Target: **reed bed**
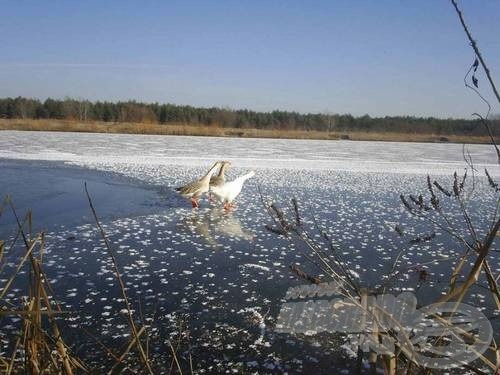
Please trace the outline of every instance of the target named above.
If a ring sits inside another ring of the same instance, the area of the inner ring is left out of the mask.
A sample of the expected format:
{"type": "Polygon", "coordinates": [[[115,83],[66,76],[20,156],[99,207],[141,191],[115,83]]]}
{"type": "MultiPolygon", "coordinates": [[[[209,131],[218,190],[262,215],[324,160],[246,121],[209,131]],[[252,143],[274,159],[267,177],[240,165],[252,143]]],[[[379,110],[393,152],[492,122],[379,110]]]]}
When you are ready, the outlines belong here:
{"type": "MultiPolygon", "coordinates": [[[[8,375],[15,374],[60,374],[65,375],[102,373],[102,369],[97,371],[95,363],[85,363],[85,359],[75,354],[75,342],[68,343],[65,339],[67,319],[78,312],[64,310],[58,302],[48,276],[44,271],[45,248],[46,244],[44,232],[32,233],[32,215],[29,210],[21,219],[10,197],[6,197],[0,206],[0,219],[5,210],[9,210],[15,218],[17,225],[15,233],[10,241],[0,240],[0,278],[6,280],[0,288],[0,320],[5,317],[16,317],[17,333],[14,337],[6,336],[0,332],[0,339],[9,342],[7,349],[0,354],[0,373],[8,375]],[[7,296],[15,284],[27,286],[23,293],[24,297],[15,301],[7,296]],[[7,263],[16,264],[8,267],[7,263]]],[[[106,346],[103,339],[82,327],[80,334],[91,339],[102,354],[102,358],[110,359],[109,366],[105,373],[110,375],[119,373],[154,374],[167,371],[174,374],[194,373],[191,354],[185,359],[177,354],[186,343],[180,338],[174,345],[168,340],[168,349],[160,358],[150,358],[148,349],[154,340],[151,329],[152,319],[145,319],[143,315],[133,317],[133,302],[128,298],[120,269],[111,244],[101,224],[91,198],[85,186],[88,202],[108,255],[112,260],[113,270],[127,314],[128,328],[123,333],[131,338],[122,348],[111,348],[106,346]]],[[[179,337],[184,337],[180,330],[179,337]]]]}
{"type": "Polygon", "coordinates": [[[488,143],[491,139],[487,136],[445,135],[420,133],[372,132],[307,131],[299,130],[262,129],[248,128],[225,128],[216,126],[194,125],[171,123],[164,124],[108,122],[83,122],[64,120],[42,119],[38,120],[30,119],[0,119],[0,130],[47,131],[74,132],[137,134],[166,135],[195,136],[230,137],[255,138],[305,139],[326,140],[380,141],[415,142],[441,142],[464,143],[488,143]]]}
{"type": "Polygon", "coordinates": [[[2,277],[5,265],[5,257],[17,250],[17,243],[20,242],[24,252],[19,259],[14,271],[7,279],[0,292],[0,316],[16,316],[20,318],[20,324],[18,336],[10,346],[10,352],[0,357],[0,368],[4,374],[28,373],[33,374],[50,374],[54,373],[73,374],[80,372],[88,372],[86,365],[77,357],[73,354],[71,349],[63,339],[63,331],[60,325],[61,320],[67,312],[62,310],[55,297],[48,278],[43,269],[43,261],[45,245],[45,238],[44,233],[31,234],[31,212],[27,213],[24,219],[20,221],[17,212],[8,198],[3,204],[10,207],[17,222],[17,231],[12,242],[6,250],[5,241],[0,243],[0,273],[2,277]],[[27,296],[16,305],[6,299],[7,294],[23,268],[28,268],[27,296]]]}

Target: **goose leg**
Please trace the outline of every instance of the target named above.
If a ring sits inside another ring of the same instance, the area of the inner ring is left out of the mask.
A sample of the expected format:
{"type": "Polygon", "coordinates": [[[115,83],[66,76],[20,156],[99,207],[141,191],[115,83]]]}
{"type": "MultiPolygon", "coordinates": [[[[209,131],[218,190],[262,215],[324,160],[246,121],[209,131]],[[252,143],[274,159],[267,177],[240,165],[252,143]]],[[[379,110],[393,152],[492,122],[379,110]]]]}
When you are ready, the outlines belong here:
{"type": "Polygon", "coordinates": [[[191,198],[192,208],[197,208],[199,207],[199,203],[198,203],[197,199],[191,198]]]}

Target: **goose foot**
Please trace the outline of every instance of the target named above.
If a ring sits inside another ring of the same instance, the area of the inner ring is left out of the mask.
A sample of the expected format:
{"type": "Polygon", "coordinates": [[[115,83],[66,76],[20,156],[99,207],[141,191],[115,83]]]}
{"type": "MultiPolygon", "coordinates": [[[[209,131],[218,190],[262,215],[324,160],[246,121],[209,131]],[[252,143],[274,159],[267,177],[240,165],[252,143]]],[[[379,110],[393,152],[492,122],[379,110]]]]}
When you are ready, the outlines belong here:
{"type": "Polygon", "coordinates": [[[224,204],[224,208],[227,212],[228,211],[234,208],[236,206],[232,203],[226,203],[224,204]]]}
{"type": "Polygon", "coordinates": [[[192,208],[199,208],[199,204],[197,200],[193,199],[191,199],[192,208]]]}

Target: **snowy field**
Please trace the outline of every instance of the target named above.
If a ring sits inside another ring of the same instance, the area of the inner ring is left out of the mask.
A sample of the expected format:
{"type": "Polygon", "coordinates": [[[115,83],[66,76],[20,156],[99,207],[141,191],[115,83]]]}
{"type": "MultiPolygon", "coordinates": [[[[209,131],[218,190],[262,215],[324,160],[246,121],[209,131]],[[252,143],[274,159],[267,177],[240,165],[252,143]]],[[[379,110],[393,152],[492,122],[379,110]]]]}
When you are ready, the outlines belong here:
{"type": "MultiPolygon", "coordinates": [[[[431,174],[444,185],[449,184],[454,171],[464,172],[463,145],[371,142],[245,139],[0,131],[0,194],[11,193],[21,209],[33,208],[35,218],[47,231],[46,272],[64,308],[74,312],[68,332],[78,338],[80,326],[101,334],[105,342],[120,345],[127,322],[108,258],[91,219],[83,195],[83,181],[87,182],[122,267],[131,300],[140,303],[144,316],[155,320],[158,337],[174,336],[180,319],[189,327],[196,365],[208,373],[226,372],[276,371],[330,373],[332,368],[350,367],[349,353],[337,350],[340,343],[328,336],[298,337],[275,333],[273,328],[287,288],[303,284],[288,269],[294,263],[312,274],[323,277],[307,259],[307,249],[264,229],[271,221],[263,207],[262,200],[286,206],[292,197],[297,197],[306,223],[315,234],[315,225],[329,233],[361,284],[371,288],[382,283],[399,251],[406,249],[400,263],[407,271],[397,277],[394,291],[415,291],[420,301],[433,300],[447,285],[446,275],[463,249],[445,233],[410,217],[399,202],[399,194],[426,194],[426,173],[431,174]],[[188,202],[176,195],[173,188],[200,175],[216,160],[230,160],[234,167],[229,172],[229,179],[254,169],[257,175],[245,185],[233,212],[227,214],[217,205],[203,200],[201,210],[192,210],[188,202]],[[425,283],[419,281],[419,264],[436,260],[425,283]],[[435,232],[434,240],[417,243],[413,239],[435,232]],[[405,234],[401,237],[394,229],[397,224],[405,234]]],[[[483,177],[478,178],[469,204],[480,231],[484,230],[495,198],[483,177]]],[[[486,166],[492,175],[500,175],[492,147],[485,145],[466,146],[480,174],[486,166]]],[[[83,339],[79,350],[97,361],[102,359],[91,341],[83,339]]],[[[469,302],[484,307],[486,290],[477,289],[469,297],[469,302]]],[[[1,329],[13,334],[16,322],[3,319],[1,329]]],[[[8,238],[13,228],[0,223],[0,236],[8,238]]],[[[18,286],[8,296],[12,301],[21,296],[18,286]]],[[[163,345],[150,348],[153,356],[166,349],[163,345]]],[[[500,261],[491,260],[494,273],[500,272],[500,261]]],[[[452,222],[461,225],[460,217],[452,215],[452,222]]],[[[14,267],[15,256],[8,265],[14,267]]]]}

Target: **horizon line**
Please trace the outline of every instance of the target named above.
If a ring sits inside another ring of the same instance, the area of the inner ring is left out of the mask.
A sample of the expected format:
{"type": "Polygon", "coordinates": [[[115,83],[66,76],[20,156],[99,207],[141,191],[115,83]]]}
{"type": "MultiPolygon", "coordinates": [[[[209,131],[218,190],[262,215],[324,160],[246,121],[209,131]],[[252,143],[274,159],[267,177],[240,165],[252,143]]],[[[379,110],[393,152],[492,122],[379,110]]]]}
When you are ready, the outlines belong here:
{"type": "MultiPolygon", "coordinates": [[[[306,116],[311,115],[338,116],[351,116],[354,118],[361,118],[367,116],[372,119],[395,118],[414,118],[425,119],[478,121],[478,119],[473,118],[471,113],[471,118],[457,117],[441,117],[422,115],[396,114],[396,115],[373,116],[367,113],[360,115],[354,115],[350,113],[344,113],[329,111],[319,112],[304,112],[293,110],[286,110],[277,108],[270,110],[257,110],[249,108],[236,108],[228,106],[219,106],[215,105],[209,106],[186,104],[181,104],[173,102],[147,101],[141,101],[137,99],[118,99],[112,100],[90,99],[79,97],[65,96],[61,98],[47,96],[46,98],[19,96],[14,97],[10,96],[0,96],[0,100],[9,99],[19,99],[37,100],[42,103],[49,99],[59,101],[72,100],[80,102],[87,101],[94,104],[99,102],[116,104],[121,103],[133,103],[147,105],[171,105],[179,107],[191,107],[197,109],[212,109],[225,110],[234,112],[243,111],[248,111],[258,113],[271,113],[276,112],[293,113],[306,116]]],[[[490,120],[496,120],[500,119],[500,114],[493,113],[487,118],[490,120]]]]}

